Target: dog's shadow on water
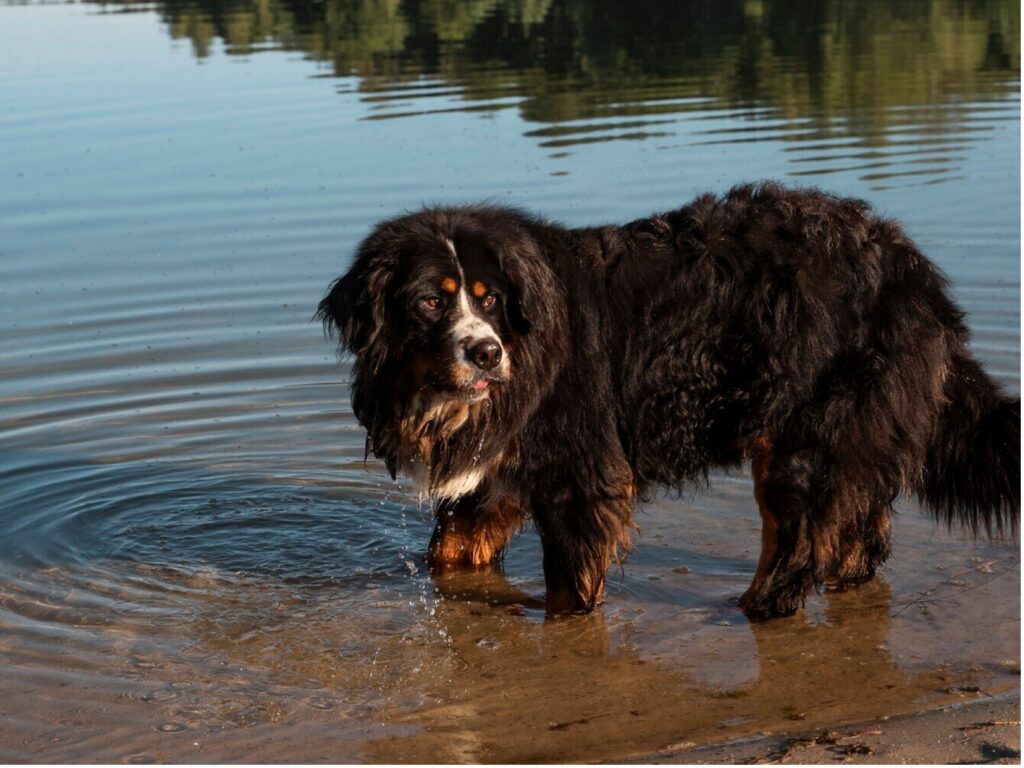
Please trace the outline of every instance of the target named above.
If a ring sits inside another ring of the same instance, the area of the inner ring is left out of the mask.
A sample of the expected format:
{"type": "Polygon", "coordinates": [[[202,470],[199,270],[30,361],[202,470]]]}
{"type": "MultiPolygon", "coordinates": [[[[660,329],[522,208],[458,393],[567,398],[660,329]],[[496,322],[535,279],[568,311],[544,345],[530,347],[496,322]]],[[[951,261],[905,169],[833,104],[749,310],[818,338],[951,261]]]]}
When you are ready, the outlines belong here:
{"type": "MultiPolygon", "coordinates": [[[[892,591],[882,579],[847,592],[826,594],[824,616],[813,620],[803,615],[750,625],[736,610],[727,624],[707,621],[707,611],[649,609],[649,615],[629,615],[637,606],[620,604],[585,615],[547,616],[540,598],[493,567],[474,571],[447,571],[431,576],[432,591],[420,602],[373,589],[354,599],[319,587],[313,593],[238,584],[227,603],[212,599],[187,626],[200,655],[257,678],[260,690],[276,690],[286,697],[305,687],[349,717],[374,719],[383,725],[416,726],[412,732],[370,740],[365,748],[374,761],[462,762],[582,760],[599,748],[612,755],[652,751],[679,740],[719,740],[783,726],[803,728],[900,709],[938,685],[933,675],[905,673],[892,657],[887,641],[892,591]]],[[[423,587],[423,573],[409,579],[423,587]]]]}
{"type": "MultiPolygon", "coordinates": [[[[410,557],[405,578],[327,585],[276,581],[250,575],[235,580],[227,591],[205,593],[190,604],[190,616],[180,628],[200,666],[210,662],[231,673],[232,687],[220,691],[230,702],[272,696],[277,718],[309,718],[309,705],[353,722],[370,721],[400,729],[384,729],[360,748],[375,762],[581,761],[594,754],[619,755],[653,752],[675,742],[719,741],[767,730],[816,728],[913,709],[951,684],[933,669],[909,672],[896,658],[913,650],[891,647],[892,590],[883,578],[843,592],[825,592],[821,610],[751,625],[728,600],[699,607],[618,596],[590,615],[546,616],[537,578],[506,577],[500,567],[428,574],[421,559],[410,557]]],[[[210,721],[231,723],[232,713],[211,704],[210,721]]]]}
{"type": "Polygon", "coordinates": [[[887,642],[892,590],[880,579],[854,590],[826,594],[824,617],[813,621],[801,615],[769,622],[748,623],[734,610],[731,622],[711,622],[688,611],[665,611],[642,622],[600,610],[587,615],[546,617],[537,598],[506,582],[498,567],[472,573],[445,572],[434,579],[442,598],[435,616],[449,642],[455,674],[435,703],[397,715],[399,721],[422,726],[417,735],[380,739],[371,749],[375,760],[394,760],[412,754],[439,761],[485,761],[582,760],[600,746],[613,755],[656,749],[676,741],[730,738],[759,730],[817,725],[837,716],[856,719],[902,706],[937,684],[928,674],[909,675],[892,659],[887,642]]]}

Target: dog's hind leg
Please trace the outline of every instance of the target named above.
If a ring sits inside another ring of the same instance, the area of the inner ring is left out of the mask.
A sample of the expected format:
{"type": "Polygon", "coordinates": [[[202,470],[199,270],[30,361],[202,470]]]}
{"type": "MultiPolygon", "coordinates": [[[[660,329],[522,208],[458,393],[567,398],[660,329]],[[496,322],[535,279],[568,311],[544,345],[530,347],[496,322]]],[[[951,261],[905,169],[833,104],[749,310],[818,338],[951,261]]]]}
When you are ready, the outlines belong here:
{"type": "Polygon", "coordinates": [[[835,559],[827,581],[830,585],[840,588],[856,585],[871,579],[880,565],[888,558],[891,550],[890,540],[891,530],[890,520],[892,512],[891,501],[867,501],[850,510],[843,516],[845,525],[840,535],[835,559]]]}
{"type": "Polygon", "coordinates": [[[802,607],[807,592],[826,583],[847,586],[871,579],[877,567],[889,556],[891,497],[880,499],[869,498],[856,484],[841,482],[842,474],[824,452],[804,450],[789,454],[777,453],[767,436],[755,441],[751,452],[755,494],[762,520],[762,549],[754,579],[738,604],[752,619],[791,614],[802,607]]]}
{"type": "Polygon", "coordinates": [[[486,565],[500,558],[513,536],[522,529],[525,519],[523,511],[515,505],[505,500],[481,502],[482,494],[475,494],[452,501],[444,501],[439,506],[434,530],[428,549],[428,559],[432,567],[439,568],[458,565],[479,566],[486,565]]]}
{"type": "Polygon", "coordinates": [[[800,483],[798,476],[786,477],[785,469],[794,462],[788,458],[779,458],[769,437],[763,436],[755,441],[752,451],[752,469],[755,495],[762,522],[762,543],[760,557],[752,583],[740,599],[739,605],[749,616],[762,618],[793,613],[803,605],[805,595],[814,583],[812,557],[807,520],[810,504],[807,482],[800,483]]]}
{"type": "Polygon", "coordinates": [[[752,618],[765,618],[790,614],[801,608],[810,589],[822,583],[834,560],[839,522],[830,513],[834,511],[833,505],[823,502],[821,492],[827,475],[819,454],[808,451],[787,454],[778,452],[768,436],[756,439],[751,452],[755,494],[762,520],[762,548],[756,572],[751,584],[739,600],[739,606],[752,618]]]}
{"type": "Polygon", "coordinates": [[[767,609],[766,593],[779,564],[779,536],[780,520],[767,498],[767,486],[775,457],[774,450],[770,440],[766,435],[756,439],[752,451],[752,475],[754,482],[754,491],[762,523],[761,539],[762,543],[760,555],[754,578],[750,586],[740,600],[740,608],[749,613],[767,609]]]}

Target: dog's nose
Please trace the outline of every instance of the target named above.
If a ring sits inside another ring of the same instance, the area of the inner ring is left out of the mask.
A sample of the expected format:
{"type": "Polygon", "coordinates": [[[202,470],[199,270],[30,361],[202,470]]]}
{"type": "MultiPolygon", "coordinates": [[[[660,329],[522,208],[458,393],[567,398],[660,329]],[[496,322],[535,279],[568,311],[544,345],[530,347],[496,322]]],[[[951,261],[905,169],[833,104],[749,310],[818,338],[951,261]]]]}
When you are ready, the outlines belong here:
{"type": "Polygon", "coordinates": [[[468,347],[466,351],[467,358],[475,365],[479,368],[486,371],[491,370],[497,366],[500,362],[502,357],[502,350],[500,345],[496,342],[492,340],[483,340],[475,343],[468,347]]]}

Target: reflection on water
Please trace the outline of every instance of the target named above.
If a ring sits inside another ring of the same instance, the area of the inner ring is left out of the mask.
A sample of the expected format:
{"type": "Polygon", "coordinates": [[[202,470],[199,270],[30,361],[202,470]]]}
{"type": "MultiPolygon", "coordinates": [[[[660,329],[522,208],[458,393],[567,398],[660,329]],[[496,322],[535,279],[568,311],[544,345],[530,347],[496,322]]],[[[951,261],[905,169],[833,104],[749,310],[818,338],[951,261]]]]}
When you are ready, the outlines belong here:
{"type": "Polygon", "coordinates": [[[539,541],[524,533],[499,570],[430,576],[423,561],[431,514],[370,459],[346,397],[347,368],[311,320],[315,304],[373,221],[427,201],[489,198],[525,206],[572,224],[627,220],[754,177],[790,177],[867,198],[900,220],[945,271],[968,314],[976,354],[1006,387],[1019,392],[1019,4],[1009,2],[824,3],[726,2],[197,2],[25,4],[0,4],[0,199],[0,760],[417,760],[602,760],[771,731],[805,730],[1019,686],[1019,548],[1009,543],[974,543],[933,527],[905,502],[895,528],[895,554],[879,580],[863,588],[813,597],[798,617],[751,626],[734,607],[757,562],[759,527],[748,473],[715,477],[711,494],[657,501],[639,515],[643,533],[629,565],[611,575],[605,608],[594,616],[545,621],[539,541]]]}
{"type": "Polygon", "coordinates": [[[654,0],[626,3],[609,0],[472,1],[266,0],[257,3],[166,1],[155,3],[173,38],[188,38],[197,57],[208,57],[220,44],[228,55],[247,56],[268,49],[296,50],[330,66],[336,75],[356,75],[369,120],[419,117],[456,110],[486,113],[514,108],[524,122],[553,125],[524,132],[545,148],[560,149],[580,144],[625,140],[677,140],[696,147],[744,141],[783,141],[793,145],[794,176],[818,176],[854,167],[877,185],[894,177],[944,179],[961,170],[965,146],[985,141],[991,119],[1014,119],[1014,105],[987,108],[997,113],[979,121],[976,103],[998,100],[1018,91],[1020,56],[1020,5],[1015,2],[958,2],[954,0],[818,4],[787,0],[735,0],[677,3],[654,0]],[[714,119],[714,110],[730,110],[740,118],[724,126],[714,119]]]}

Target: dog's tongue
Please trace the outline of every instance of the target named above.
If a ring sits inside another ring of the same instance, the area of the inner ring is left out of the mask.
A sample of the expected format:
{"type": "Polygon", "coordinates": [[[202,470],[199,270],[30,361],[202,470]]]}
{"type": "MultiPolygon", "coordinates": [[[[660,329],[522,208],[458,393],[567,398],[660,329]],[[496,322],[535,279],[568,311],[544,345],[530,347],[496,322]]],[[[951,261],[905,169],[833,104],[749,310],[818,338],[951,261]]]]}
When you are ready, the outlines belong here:
{"type": "Polygon", "coordinates": [[[489,383],[486,379],[482,379],[475,382],[472,386],[473,391],[482,391],[488,387],[489,383]]]}

